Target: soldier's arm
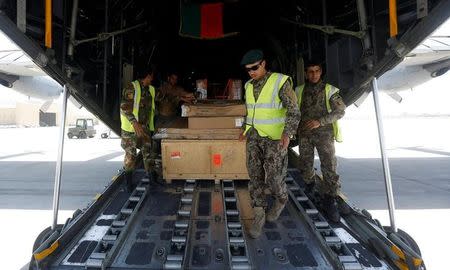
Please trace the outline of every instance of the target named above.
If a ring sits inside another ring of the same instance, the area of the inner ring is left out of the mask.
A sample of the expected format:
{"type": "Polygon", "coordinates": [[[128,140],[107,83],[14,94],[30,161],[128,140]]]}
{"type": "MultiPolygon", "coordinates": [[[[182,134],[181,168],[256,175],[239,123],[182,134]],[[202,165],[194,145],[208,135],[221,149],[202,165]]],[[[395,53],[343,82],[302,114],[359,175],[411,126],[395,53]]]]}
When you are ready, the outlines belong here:
{"type": "Polygon", "coordinates": [[[177,87],[177,95],[178,101],[191,102],[194,98],[194,94],[185,90],[185,89],[181,87],[177,87]]]}
{"type": "Polygon", "coordinates": [[[338,94],[340,93],[337,93],[332,96],[331,96],[330,100],[331,112],[325,116],[321,117],[319,120],[321,126],[328,124],[330,124],[338,120],[344,116],[346,107],[345,102],[344,104],[342,97],[338,94]]]}
{"type": "Polygon", "coordinates": [[[283,85],[279,92],[279,96],[281,100],[283,106],[287,109],[285,126],[284,129],[283,134],[287,135],[290,137],[296,134],[299,122],[300,117],[300,113],[297,102],[297,99],[292,86],[291,80],[289,79],[283,85]]]}
{"type": "Polygon", "coordinates": [[[128,86],[123,89],[122,93],[122,97],[120,107],[120,113],[123,115],[132,123],[137,121],[134,116],[133,113],[134,96],[135,92],[133,85],[130,83],[128,86]]]}

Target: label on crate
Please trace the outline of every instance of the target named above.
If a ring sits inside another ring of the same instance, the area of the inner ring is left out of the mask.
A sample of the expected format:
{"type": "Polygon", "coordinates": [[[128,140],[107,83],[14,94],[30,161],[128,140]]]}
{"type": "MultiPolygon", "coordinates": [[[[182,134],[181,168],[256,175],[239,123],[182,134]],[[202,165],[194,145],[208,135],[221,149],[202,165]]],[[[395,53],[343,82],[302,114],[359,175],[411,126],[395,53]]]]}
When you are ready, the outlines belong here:
{"type": "Polygon", "coordinates": [[[244,118],[235,118],[235,127],[242,127],[244,120],[244,118]]]}
{"type": "Polygon", "coordinates": [[[180,159],[181,157],[181,152],[179,151],[174,151],[170,153],[171,160],[172,159],[180,159]]]}

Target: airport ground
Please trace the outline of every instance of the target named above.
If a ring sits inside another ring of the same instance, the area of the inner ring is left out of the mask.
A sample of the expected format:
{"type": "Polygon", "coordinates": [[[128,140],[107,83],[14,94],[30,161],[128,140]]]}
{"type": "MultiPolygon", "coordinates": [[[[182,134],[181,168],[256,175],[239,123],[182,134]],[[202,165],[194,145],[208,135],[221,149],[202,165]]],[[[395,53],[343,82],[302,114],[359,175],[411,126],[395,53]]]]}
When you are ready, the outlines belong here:
{"type": "MultiPolygon", "coordinates": [[[[446,269],[448,252],[447,245],[450,241],[450,237],[446,231],[450,226],[450,144],[448,140],[450,136],[449,116],[439,117],[397,117],[385,119],[385,132],[397,209],[396,216],[397,226],[411,234],[421,247],[423,256],[429,269],[434,270],[446,269]]],[[[23,269],[30,257],[33,243],[40,231],[52,223],[52,203],[55,163],[57,154],[58,128],[0,128],[0,238],[3,242],[0,246],[1,269],[23,269]]],[[[345,142],[336,146],[343,190],[353,204],[360,208],[366,208],[385,225],[389,224],[382,168],[380,159],[376,123],[373,117],[346,119],[342,122],[345,138],[345,142]]],[[[101,191],[122,166],[123,153],[118,138],[101,139],[98,133],[95,138],[82,140],[66,139],[63,165],[59,222],[64,222],[76,209],[85,207],[97,193],[101,191]]]]}

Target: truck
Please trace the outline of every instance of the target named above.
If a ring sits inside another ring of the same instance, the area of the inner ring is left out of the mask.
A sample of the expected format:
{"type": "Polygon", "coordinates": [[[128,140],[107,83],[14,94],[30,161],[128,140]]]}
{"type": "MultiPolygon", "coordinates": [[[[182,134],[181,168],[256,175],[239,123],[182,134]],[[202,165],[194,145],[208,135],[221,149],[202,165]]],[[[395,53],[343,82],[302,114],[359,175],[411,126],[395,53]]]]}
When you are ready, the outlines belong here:
{"type": "MultiPolygon", "coordinates": [[[[116,133],[120,135],[120,114],[119,106],[123,88],[133,80],[140,68],[155,63],[162,72],[175,68],[185,73],[208,72],[208,81],[222,90],[228,78],[246,79],[246,74],[239,66],[239,59],[249,48],[263,48],[271,70],[291,75],[296,86],[304,82],[303,63],[308,58],[323,58],[327,81],[340,89],[346,104],[351,105],[369,92],[377,90],[377,78],[394,67],[415,47],[450,16],[450,0],[414,1],[403,0],[391,1],[359,0],[313,1],[304,0],[288,1],[203,1],[199,0],[175,1],[53,1],[26,3],[20,0],[5,0],[0,2],[0,29],[32,58],[37,65],[64,87],[63,105],[69,96],[76,99],[116,133]]],[[[381,269],[426,269],[419,248],[412,237],[394,226],[383,226],[368,213],[345,201],[351,209],[338,223],[332,223],[323,216],[315,199],[305,195],[297,164],[298,156],[291,150],[289,156],[290,167],[286,179],[289,191],[289,201],[279,221],[266,225],[262,238],[251,240],[244,230],[253,217],[246,180],[222,179],[218,181],[187,179],[157,186],[146,176],[140,161],[133,175],[135,189],[127,191],[123,171],[119,172],[97,197],[63,224],[57,224],[60,177],[55,180],[54,222],[36,238],[29,269],[381,269]]],[[[62,151],[60,151],[57,176],[61,174],[62,151]]],[[[64,139],[63,135],[59,142],[62,150],[64,139]]]]}
{"type": "Polygon", "coordinates": [[[70,140],[74,137],[76,137],[80,139],[92,138],[96,135],[96,131],[94,127],[94,123],[93,119],[78,119],[77,118],[75,127],[70,127],[68,130],[67,135],[70,140]]]}

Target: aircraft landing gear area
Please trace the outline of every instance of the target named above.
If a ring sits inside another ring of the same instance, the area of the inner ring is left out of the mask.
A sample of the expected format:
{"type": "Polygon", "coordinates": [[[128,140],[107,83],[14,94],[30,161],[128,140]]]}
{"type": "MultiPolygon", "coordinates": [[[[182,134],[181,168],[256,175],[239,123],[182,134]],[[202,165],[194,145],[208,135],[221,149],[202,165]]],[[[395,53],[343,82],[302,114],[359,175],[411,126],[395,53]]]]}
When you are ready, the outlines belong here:
{"type": "MultiPolygon", "coordinates": [[[[171,184],[161,185],[146,178],[143,170],[137,170],[133,175],[135,186],[132,192],[127,191],[126,185],[121,176],[110,184],[101,196],[71,222],[65,225],[57,241],[59,246],[46,255],[42,252],[49,249],[40,246],[37,256],[40,269],[315,269],[398,269],[393,266],[403,262],[407,266],[418,265],[420,256],[399,238],[391,237],[378,227],[376,222],[356,210],[341,219],[339,224],[328,222],[303,191],[299,173],[296,169],[289,169],[287,180],[289,192],[289,202],[276,222],[267,222],[260,237],[254,240],[247,236],[246,230],[252,221],[253,215],[246,181],[223,180],[219,185],[207,180],[175,181],[171,184]]],[[[35,261],[30,269],[37,269],[35,261]]]]}

